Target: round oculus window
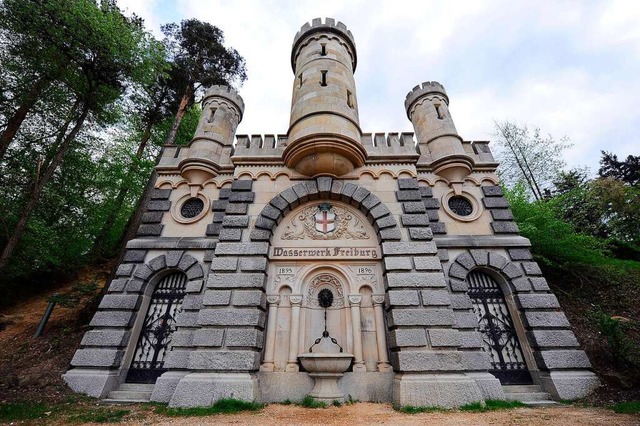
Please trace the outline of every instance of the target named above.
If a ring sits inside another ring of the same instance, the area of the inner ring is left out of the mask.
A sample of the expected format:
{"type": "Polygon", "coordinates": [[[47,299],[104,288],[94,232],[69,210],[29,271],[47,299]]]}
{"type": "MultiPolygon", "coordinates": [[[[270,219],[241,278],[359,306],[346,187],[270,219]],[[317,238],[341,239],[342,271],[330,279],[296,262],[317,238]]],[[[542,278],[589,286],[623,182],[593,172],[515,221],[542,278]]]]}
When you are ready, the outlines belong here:
{"type": "Polygon", "coordinates": [[[470,216],[473,212],[473,204],[465,197],[456,195],[448,199],[448,206],[451,211],[457,215],[463,217],[470,216]]]}
{"type": "Polygon", "coordinates": [[[204,207],[204,201],[199,198],[193,197],[186,200],[181,206],[180,213],[184,218],[189,219],[193,218],[199,215],[203,211],[204,207]]]}

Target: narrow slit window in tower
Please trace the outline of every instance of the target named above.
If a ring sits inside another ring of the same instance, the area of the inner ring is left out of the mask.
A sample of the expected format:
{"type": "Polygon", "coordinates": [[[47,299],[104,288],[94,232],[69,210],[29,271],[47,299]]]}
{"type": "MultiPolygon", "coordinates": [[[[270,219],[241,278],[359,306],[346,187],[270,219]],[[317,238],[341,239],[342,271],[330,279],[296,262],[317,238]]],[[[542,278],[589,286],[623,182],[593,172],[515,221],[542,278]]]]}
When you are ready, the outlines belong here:
{"type": "Polygon", "coordinates": [[[212,123],[214,121],[214,117],[217,110],[217,108],[211,108],[209,117],[207,121],[208,123],[212,123]]]}
{"type": "Polygon", "coordinates": [[[327,52],[326,54],[326,45],[325,43],[321,43],[321,56],[326,56],[327,52]]]}
{"type": "Polygon", "coordinates": [[[327,86],[327,70],[322,70],[321,73],[321,80],[320,85],[323,86],[327,86]]]}
{"type": "Polygon", "coordinates": [[[441,105],[439,102],[435,102],[434,104],[436,111],[438,119],[443,119],[444,117],[444,116],[441,109],[441,105]]]}
{"type": "Polygon", "coordinates": [[[302,85],[303,80],[302,79],[302,74],[301,72],[298,76],[298,87],[300,88],[302,85]]]}
{"type": "Polygon", "coordinates": [[[353,95],[351,91],[347,90],[347,104],[349,108],[354,108],[353,97],[353,95]]]}

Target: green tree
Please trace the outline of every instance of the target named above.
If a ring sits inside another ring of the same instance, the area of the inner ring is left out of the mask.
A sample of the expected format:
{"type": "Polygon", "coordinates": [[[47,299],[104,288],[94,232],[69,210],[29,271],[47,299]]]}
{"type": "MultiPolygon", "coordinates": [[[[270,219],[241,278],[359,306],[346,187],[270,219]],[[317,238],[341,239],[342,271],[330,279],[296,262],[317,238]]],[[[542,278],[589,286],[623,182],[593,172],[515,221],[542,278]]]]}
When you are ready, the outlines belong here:
{"type": "Polygon", "coordinates": [[[565,166],[562,156],[563,151],[571,145],[566,137],[556,140],[551,135],[543,136],[539,128],[535,127],[531,129],[526,125],[519,125],[508,121],[502,122],[495,121],[495,141],[499,148],[496,154],[497,158],[500,163],[499,173],[504,183],[512,188],[519,184],[524,185],[530,195],[536,200],[543,200],[552,188],[552,181],[565,166]]]}
{"type": "Polygon", "coordinates": [[[144,32],[138,19],[128,20],[114,4],[105,1],[99,5],[94,2],[85,0],[40,2],[35,0],[24,1],[32,7],[31,15],[45,15],[46,20],[35,20],[36,29],[31,29],[28,35],[40,31],[47,35],[48,27],[63,22],[64,28],[58,29],[63,34],[56,34],[69,51],[82,52],[66,63],[64,82],[60,82],[66,94],[66,109],[61,107],[62,118],[49,148],[38,162],[35,173],[30,183],[20,215],[6,241],[0,260],[0,271],[6,266],[23,234],[28,220],[36,206],[45,187],[72,148],[87,119],[97,123],[108,123],[114,119],[114,106],[129,83],[145,81],[157,65],[160,52],[155,42],[144,32]]]}
{"type": "Polygon", "coordinates": [[[224,35],[220,29],[208,23],[193,19],[181,21],[180,25],[174,23],[163,25],[162,30],[165,35],[164,44],[169,56],[169,61],[174,68],[174,73],[180,76],[185,83],[181,93],[181,97],[172,127],[167,135],[165,144],[172,144],[174,140],[185,112],[193,103],[197,91],[202,87],[207,87],[218,84],[230,85],[234,82],[243,83],[246,79],[245,61],[234,48],[224,48],[224,35]]]}
{"type": "Polygon", "coordinates": [[[599,175],[604,178],[609,177],[616,179],[628,185],[635,186],[640,184],[640,156],[635,156],[629,155],[625,161],[619,161],[616,155],[612,153],[604,151],[601,152],[599,175]]]}

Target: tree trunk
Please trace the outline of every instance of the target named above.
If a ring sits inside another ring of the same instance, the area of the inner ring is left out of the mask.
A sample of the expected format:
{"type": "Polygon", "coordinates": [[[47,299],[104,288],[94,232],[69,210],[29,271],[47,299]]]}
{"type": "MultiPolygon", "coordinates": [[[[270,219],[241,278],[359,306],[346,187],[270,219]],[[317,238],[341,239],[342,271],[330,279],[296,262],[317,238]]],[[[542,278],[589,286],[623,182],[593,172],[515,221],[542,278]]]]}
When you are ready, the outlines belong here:
{"type": "Polygon", "coordinates": [[[502,134],[508,147],[511,151],[513,155],[517,165],[525,179],[537,202],[540,199],[530,178],[515,150],[513,141],[511,137],[504,128],[496,123],[496,126],[502,134]]]}
{"type": "Polygon", "coordinates": [[[28,219],[39,201],[42,191],[62,161],[71,144],[82,127],[89,111],[88,105],[85,105],[73,128],[69,134],[65,136],[66,131],[70,123],[70,119],[63,127],[59,135],[56,154],[46,168],[42,176],[35,176],[33,189],[23,209],[20,217],[13,232],[7,242],[0,257],[0,271],[4,270],[17,246],[25,230],[28,219]]]}
{"type": "Polygon", "coordinates": [[[174,143],[176,136],[182,120],[186,111],[189,100],[191,97],[193,83],[189,82],[186,88],[180,103],[171,129],[167,136],[165,141],[165,145],[170,145],[174,143]]]}
{"type": "Polygon", "coordinates": [[[131,188],[130,185],[131,178],[138,173],[138,162],[142,157],[151,135],[152,122],[148,122],[142,136],[141,141],[136,152],[135,157],[138,161],[134,161],[121,184],[114,202],[114,205],[104,223],[94,243],[92,250],[92,257],[97,257],[103,255],[108,234],[115,222],[122,208],[125,199],[131,188]]]}
{"type": "Polygon", "coordinates": [[[37,101],[39,96],[43,89],[48,84],[49,79],[45,77],[40,77],[33,85],[19,107],[9,119],[7,123],[7,126],[0,137],[0,159],[3,158],[11,142],[14,138],[26,116],[33,106],[37,101]]]}

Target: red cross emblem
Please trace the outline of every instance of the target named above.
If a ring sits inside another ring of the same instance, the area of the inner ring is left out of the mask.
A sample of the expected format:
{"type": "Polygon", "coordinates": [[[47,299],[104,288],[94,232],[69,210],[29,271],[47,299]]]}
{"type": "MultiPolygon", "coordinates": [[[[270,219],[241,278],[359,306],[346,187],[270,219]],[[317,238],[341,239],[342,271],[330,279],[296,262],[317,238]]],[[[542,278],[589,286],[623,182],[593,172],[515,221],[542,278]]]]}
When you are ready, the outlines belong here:
{"type": "Polygon", "coordinates": [[[325,233],[325,234],[331,232],[335,229],[335,214],[332,210],[332,206],[328,204],[323,204],[318,206],[318,211],[315,216],[315,229],[320,232],[325,233]]]}

